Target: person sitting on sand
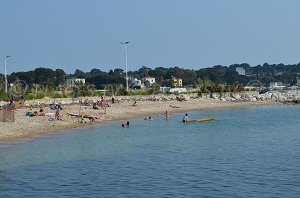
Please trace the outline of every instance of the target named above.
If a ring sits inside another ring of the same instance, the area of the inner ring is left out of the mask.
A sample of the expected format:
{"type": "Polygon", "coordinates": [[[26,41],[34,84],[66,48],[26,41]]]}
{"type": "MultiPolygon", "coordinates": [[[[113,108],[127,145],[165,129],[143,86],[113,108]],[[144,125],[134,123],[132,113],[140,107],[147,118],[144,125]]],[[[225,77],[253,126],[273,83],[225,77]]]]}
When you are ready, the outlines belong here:
{"type": "Polygon", "coordinates": [[[30,117],[33,117],[38,115],[39,114],[35,111],[36,112],[26,112],[26,115],[30,117]]]}
{"type": "Polygon", "coordinates": [[[105,105],[105,107],[110,107],[109,102],[106,102],[105,105]]]}
{"type": "Polygon", "coordinates": [[[41,106],[39,111],[38,116],[45,116],[45,112],[43,107],[41,106]]]}
{"type": "Polygon", "coordinates": [[[150,121],[154,119],[150,116],[149,116],[148,120],[150,120],[150,121]]]}
{"type": "Polygon", "coordinates": [[[95,120],[95,117],[90,117],[89,120],[90,120],[90,124],[94,124],[95,120]]]}
{"type": "Polygon", "coordinates": [[[165,118],[168,119],[170,118],[170,113],[166,110],[165,114],[165,118]]]}
{"type": "Polygon", "coordinates": [[[100,108],[98,108],[96,103],[93,103],[93,107],[91,108],[98,110],[100,108]]]}
{"type": "Polygon", "coordinates": [[[137,102],[136,101],[130,106],[132,106],[136,107],[137,106],[137,102]]]}
{"type": "Polygon", "coordinates": [[[187,112],[183,118],[183,122],[188,122],[189,120],[189,119],[187,112]]]}
{"type": "Polygon", "coordinates": [[[82,124],[85,124],[86,122],[84,118],[82,116],[79,122],[82,124]]]}

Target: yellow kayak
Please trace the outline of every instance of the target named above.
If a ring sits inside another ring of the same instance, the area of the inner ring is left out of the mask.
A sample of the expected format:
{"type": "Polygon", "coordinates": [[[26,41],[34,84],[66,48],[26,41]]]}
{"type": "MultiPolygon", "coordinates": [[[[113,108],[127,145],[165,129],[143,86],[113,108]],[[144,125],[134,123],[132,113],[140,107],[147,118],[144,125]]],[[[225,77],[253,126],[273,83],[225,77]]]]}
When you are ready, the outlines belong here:
{"type": "Polygon", "coordinates": [[[191,120],[188,122],[204,122],[216,120],[215,118],[205,118],[205,119],[191,120]]]}

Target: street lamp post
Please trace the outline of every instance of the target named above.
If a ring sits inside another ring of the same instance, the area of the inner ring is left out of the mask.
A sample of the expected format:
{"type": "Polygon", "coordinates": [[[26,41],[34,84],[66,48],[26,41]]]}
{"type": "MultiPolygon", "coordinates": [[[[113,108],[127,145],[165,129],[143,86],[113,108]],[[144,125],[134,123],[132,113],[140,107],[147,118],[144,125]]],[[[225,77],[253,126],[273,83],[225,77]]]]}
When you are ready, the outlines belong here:
{"type": "Polygon", "coordinates": [[[127,93],[129,88],[128,86],[128,82],[127,67],[128,67],[127,62],[127,45],[130,43],[127,41],[125,42],[120,42],[123,46],[124,44],[125,54],[125,66],[126,80],[126,87],[127,93]]]}
{"type": "Polygon", "coordinates": [[[11,56],[6,56],[5,59],[5,65],[3,66],[5,66],[4,70],[5,74],[5,93],[7,93],[8,89],[7,73],[7,66],[6,68],[7,59],[11,56]]]}

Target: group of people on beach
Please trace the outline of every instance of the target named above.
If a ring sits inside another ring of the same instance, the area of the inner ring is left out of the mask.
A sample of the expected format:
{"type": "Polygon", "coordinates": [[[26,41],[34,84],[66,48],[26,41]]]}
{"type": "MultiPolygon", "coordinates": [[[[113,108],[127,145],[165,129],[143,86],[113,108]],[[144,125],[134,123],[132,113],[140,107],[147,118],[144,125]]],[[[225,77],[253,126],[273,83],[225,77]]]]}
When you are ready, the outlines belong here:
{"type": "MultiPolygon", "coordinates": [[[[106,101],[105,101],[103,96],[102,95],[101,99],[96,102],[93,103],[92,108],[93,109],[97,110],[101,108],[102,109],[107,108],[105,107],[110,107],[110,104],[106,101]]],[[[114,99],[112,100],[113,102],[111,103],[114,103],[114,99]]]]}
{"type": "MultiPolygon", "coordinates": [[[[32,117],[37,116],[46,116],[45,106],[42,105],[40,106],[38,111],[34,111],[34,107],[35,106],[31,105],[30,104],[29,111],[26,112],[26,116],[32,117]]],[[[55,111],[56,112],[52,114],[54,115],[54,118],[49,119],[49,121],[56,120],[62,120],[62,117],[60,112],[63,108],[62,109],[61,105],[57,104],[53,104],[49,106],[50,109],[55,111]]],[[[53,113],[49,113],[47,113],[50,115],[53,113]]]]}

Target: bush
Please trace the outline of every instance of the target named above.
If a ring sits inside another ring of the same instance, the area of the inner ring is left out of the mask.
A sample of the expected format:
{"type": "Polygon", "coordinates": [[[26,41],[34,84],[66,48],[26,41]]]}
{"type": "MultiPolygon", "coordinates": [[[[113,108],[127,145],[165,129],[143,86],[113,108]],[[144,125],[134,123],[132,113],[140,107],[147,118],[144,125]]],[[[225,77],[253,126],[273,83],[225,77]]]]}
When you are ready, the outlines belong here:
{"type": "Polygon", "coordinates": [[[29,94],[25,96],[26,101],[27,100],[40,99],[41,99],[45,97],[45,94],[43,93],[38,93],[36,94],[29,94]]]}
{"type": "Polygon", "coordinates": [[[35,99],[35,96],[33,94],[29,94],[25,96],[26,101],[27,100],[31,100],[35,99]]]}
{"type": "Polygon", "coordinates": [[[148,91],[138,90],[140,91],[130,91],[129,90],[128,95],[132,96],[139,95],[152,95],[152,93],[148,91]]]}
{"type": "Polygon", "coordinates": [[[93,96],[98,97],[104,96],[104,92],[99,91],[95,91],[93,94],[93,96]]]}
{"type": "Polygon", "coordinates": [[[11,97],[9,93],[1,92],[0,93],[0,101],[9,101],[11,97]]]}
{"type": "Polygon", "coordinates": [[[63,94],[55,93],[52,98],[65,98],[67,97],[63,94]]]}

